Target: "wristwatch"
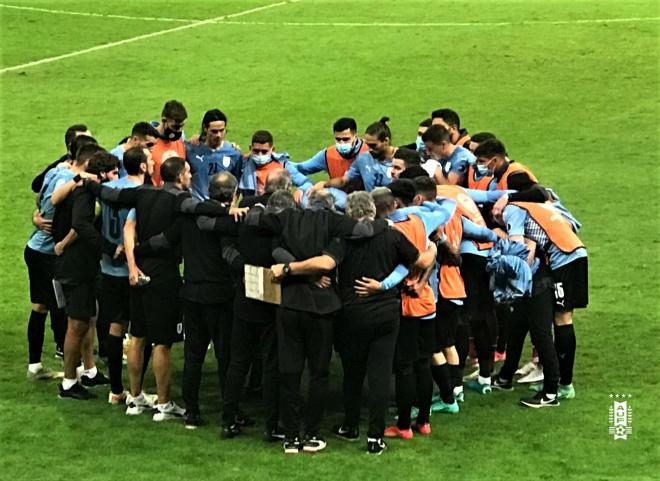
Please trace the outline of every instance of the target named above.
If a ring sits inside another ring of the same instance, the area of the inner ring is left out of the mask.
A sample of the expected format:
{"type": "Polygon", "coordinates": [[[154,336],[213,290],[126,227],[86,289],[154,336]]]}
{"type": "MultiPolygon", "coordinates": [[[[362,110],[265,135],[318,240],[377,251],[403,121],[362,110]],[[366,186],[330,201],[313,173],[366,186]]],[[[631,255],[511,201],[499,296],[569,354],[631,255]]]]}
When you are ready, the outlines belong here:
{"type": "Polygon", "coordinates": [[[79,174],[78,174],[72,179],[76,184],[82,180],[82,176],[79,174]]]}
{"type": "Polygon", "coordinates": [[[289,263],[285,263],[283,269],[283,276],[285,277],[289,275],[291,270],[289,263]]]}

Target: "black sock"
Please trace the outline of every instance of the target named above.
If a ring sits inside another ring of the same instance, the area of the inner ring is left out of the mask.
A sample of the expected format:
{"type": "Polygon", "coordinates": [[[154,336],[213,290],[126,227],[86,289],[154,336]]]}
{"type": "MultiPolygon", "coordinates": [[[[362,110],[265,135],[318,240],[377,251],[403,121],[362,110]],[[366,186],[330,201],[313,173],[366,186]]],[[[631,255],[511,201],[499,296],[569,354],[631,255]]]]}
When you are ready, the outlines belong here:
{"type": "Polygon", "coordinates": [[[463,384],[462,378],[463,376],[463,368],[458,365],[448,365],[449,369],[452,388],[462,386],[463,384]]]}
{"type": "Polygon", "coordinates": [[[439,366],[431,365],[431,374],[440,391],[440,395],[443,402],[450,404],[454,403],[453,394],[453,389],[451,383],[451,379],[448,364],[444,364],[439,366]]]}
{"type": "Polygon", "coordinates": [[[67,328],[68,320],[65,310],[61,308],[56,308],[51,310],[50,309],[51,327],[56,345],[61,350],[63,350],[65,336],[67,328]]]}
{"type": "Polygon", "coordinates": [[[567,325],[555,326],[555,348],[558,356],[560,373],[560,384],[565,386],[572,383],[573,371],[576,348],[576,338],[573,324],[567,325]]]}
{"type": "Polygon", "coordinates": [[[47,317],[48,312],[42,313],[32,310],[29,318],[27,332],[29,355],[29,363],[33,364],[41,362],[41,355],[43,347],[45,326],[46,317],[47,317]]]}
{"type": "Polygon", "coordinates": [[[144,357],[143,361],[142,374],[141,385],[143,385],[144,381],[144,377],[148,367],[150,358],[151,356],[153,347],[151,343],[147,342],[145,345],[144,352],[144,357]]]}
{"type": "Polygon", "coordinates": [[[106,348],[106,352],[108,360],[108,368],[112,394],[121,394],[123,391],[122,373],[123,359],[123,337],[113,335],[109,334],[105,340],[106,348]]]}

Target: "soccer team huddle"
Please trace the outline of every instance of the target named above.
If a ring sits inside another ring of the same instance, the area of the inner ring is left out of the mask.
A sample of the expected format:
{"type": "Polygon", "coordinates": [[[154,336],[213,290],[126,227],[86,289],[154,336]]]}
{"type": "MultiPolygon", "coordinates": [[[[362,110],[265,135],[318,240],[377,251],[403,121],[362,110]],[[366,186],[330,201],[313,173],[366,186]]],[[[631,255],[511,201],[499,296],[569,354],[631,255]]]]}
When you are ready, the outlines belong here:
{"type": "Polygon", "coordinates": [[[306,161],[294,162],[286,152],[277,149],[270,131],[256,130],[246,153],[226,138],[228,119],[218,108],[205,112],[199,134],[187,138],[183,132],[188,113],[178,100],[166,102],[159,122],[135,123],[130,135],[109,151],[100,146],[85,125],[72,125],[65,133],[67,152],[33,180],[32,190],[38,194],[32,232],[24,252],[29,274],[32,308],[28,324],[28,380],[62,378],[58,396],[82,401],[95,397],[93,391],[109,384],[108,403],[126,405],[126,415],[151,414],[154,421],[181,420],[191,430],[206,423],[198,401],[203,363],[211,345],[216,359],[222,409],[221,437],[230,440],[254,424],[240,406],[248,377],[263,397],[265,441],[282,442],[285,453],[317,452],[327,447],[322,427],[333,351],[341,362],[344,418],[331,434],[348,442],[360,439],[362,392],[366,378],[367,453],[380,454],[388,447],[383,439],[431,435],[431,414],[457,414],[470,395],[492,395],[493,391],[512,391],[515,376],[535,391],[519,401],[526,408],[554,407],[576,396],[572,381],[576,347],[572,313],[588,304],[587,251],[576,234],[581,226],[550,188],[541,184],[528,167],[509,158],[503,142],[488,131],[469,135],[454,110],[440,108],[419,124],[415,142],[397,148],[385,117],[360,132],[353,118],[340,118],[332,125],[333,143],[306,161]],[[245,284],[245,272],[257,266],[281,286],[281,300],[259,300],[245,284]],[[172,400],[171,346],[183,340],[182,408],[172,400]],[[41,361],[48,314],[63,374],[50,370],[41,361]],[[143,378],[151,363],[157,393],[143,392],[143,378]],[[527,332],[533,345],[532,361],[519,368],[527,332]],[[393,376],[396,411],[392,425],[386,425],[393,376]],[[306,402],[300,392],[305,365],[309,372],[306,402]],[[109,377],[96,369],[96,343],[109,377]],[[311,180],[315,173],[327,173],[327,180],[311,180]],[[474,366],[474,373],[464,375],[465,366],[474,366]]]}

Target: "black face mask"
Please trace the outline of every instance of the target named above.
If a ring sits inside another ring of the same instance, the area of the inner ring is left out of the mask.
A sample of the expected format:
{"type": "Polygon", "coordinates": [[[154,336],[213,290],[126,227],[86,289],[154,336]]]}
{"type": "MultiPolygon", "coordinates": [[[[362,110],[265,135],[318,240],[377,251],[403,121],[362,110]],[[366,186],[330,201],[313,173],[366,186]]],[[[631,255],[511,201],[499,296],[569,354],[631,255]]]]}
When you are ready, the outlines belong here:
{"type": "Polygon", "coordinates": [[[163,135],[162,137],[164,140],[171,141],[176,141],[180,139],[182,135],[182,131],[175,131],[169,128],[170,127],[165,127],[163,135]]]}

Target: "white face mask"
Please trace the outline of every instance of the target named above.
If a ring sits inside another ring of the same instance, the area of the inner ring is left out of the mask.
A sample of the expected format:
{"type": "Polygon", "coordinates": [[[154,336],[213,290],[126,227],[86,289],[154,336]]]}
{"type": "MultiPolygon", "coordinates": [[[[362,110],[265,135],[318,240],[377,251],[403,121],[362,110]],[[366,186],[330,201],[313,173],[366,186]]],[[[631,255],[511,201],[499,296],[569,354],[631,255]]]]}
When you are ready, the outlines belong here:
{"type": "Polygon", "coordinates": [[[493,170],[489,169],[487,165],[483,164],[476,164],[476,169],[479,174],[479,175],[484,176],[493,175],[493,170]]]}
{"type": "Polygon", "coordinates": [[[252,154],[250,158],[256,165],[261,166],[268,164],[272,159],[272,156],[269,154],[264,155],[260,155],[252,154]]]}

